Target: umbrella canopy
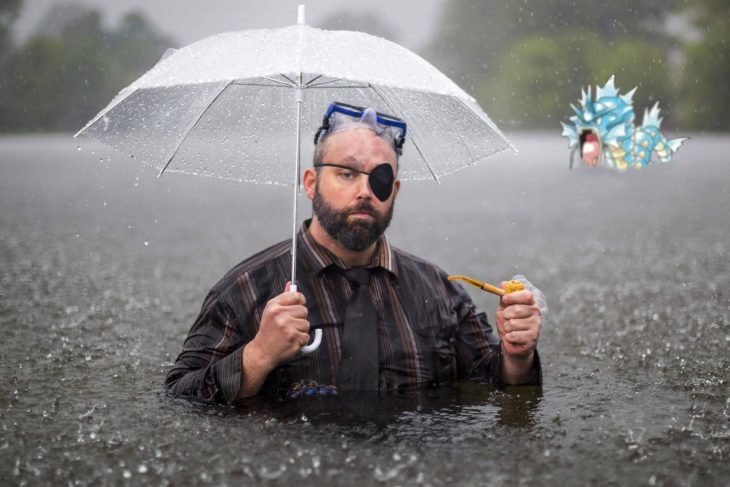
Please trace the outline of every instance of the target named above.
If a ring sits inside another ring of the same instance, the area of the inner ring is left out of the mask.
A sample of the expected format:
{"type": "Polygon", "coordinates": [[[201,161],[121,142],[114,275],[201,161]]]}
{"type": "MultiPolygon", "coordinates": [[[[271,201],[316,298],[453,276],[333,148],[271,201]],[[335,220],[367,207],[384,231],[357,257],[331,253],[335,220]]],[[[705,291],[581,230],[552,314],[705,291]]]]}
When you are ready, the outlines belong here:
{"type": "Polygon", "coordinates": [[[312,137],[329,102],[341,101],[392,114],[407,121],[409,134],[399,166],[400,179],[436,179],[512,146],[473,99],[446,76],[416,54],[390,41],[359,32],[322,30],[302,24],[278,29],[261,29],[215,35],[165,55],[157,65],[125,89],[79,132],[112,146],[161,170],[272,184],[293,184],[292,159],[295,153],[295,138],[300,131],[305,137],[301,157],[311,161],[312,137]],[[301,116],[296,107],[300,99],[301,116]]]}
{"type": "MultiPolygon", "coordinates": [[[[408,137],[399,162],[399,179],[435,179],[513,146],[469,95],[422,58],[395,43],[359,32],[321,30],[304,25],[304,7],[300,6],[297,26],[227,33],[209,37],[175,51],[171,50],[149,71],[121,92],[75,136],[87,135],[157,168],[160,175],[167,171],[270,184],[290,184],[294,185],[292,231],[292,291],[296,291],[296,259],[297,207],[301,159],[312,160],[313,136],[328,105],[334,100],[367,107],[399,117],[408,123],[408,137]],[[306,135],[308,143],[302,146],[302,134],[306,135]]],[[[315,342],[301,350],[306,353],[316,350],[321,340],[321,330],[315,330],[315,342]]]]}

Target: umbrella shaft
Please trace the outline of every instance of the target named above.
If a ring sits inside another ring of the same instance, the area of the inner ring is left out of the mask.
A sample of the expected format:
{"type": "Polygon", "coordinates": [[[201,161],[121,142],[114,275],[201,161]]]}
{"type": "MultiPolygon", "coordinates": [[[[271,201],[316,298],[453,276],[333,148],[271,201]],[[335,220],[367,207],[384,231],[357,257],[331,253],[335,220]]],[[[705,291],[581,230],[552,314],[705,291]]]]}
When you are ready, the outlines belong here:
{"type": "Polygon", "coordinates": [[[301,123],[303,96],[301,85],[301,75],[300,73],[299,85],[296,89],[297,116],[296,121],[296,147],[293,196],[292,239],[292,255],[291,282],[294,287],[296,285],[297,237],[298,203],[298,192],[300,180],[301,135],[301,123]]]}

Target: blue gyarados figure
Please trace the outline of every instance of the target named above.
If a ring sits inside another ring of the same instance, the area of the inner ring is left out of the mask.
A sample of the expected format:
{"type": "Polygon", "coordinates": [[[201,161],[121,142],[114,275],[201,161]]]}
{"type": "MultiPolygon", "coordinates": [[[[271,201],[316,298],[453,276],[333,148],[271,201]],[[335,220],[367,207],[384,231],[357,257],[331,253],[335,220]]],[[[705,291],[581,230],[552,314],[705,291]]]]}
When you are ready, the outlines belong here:
{"type": "Polygon", "coordinates": [[[569,167],[572,168],[574,156],[577,151],[586,165],[593,166],[601,165],[621,170],[632,168],[641,168],[650,164],[652,157],[652,153],[656,153],[660,162],[669,162],[686,138],[667,140],[660,130],[661,120],[658,102],[649,110],[645,110],[643,122],[638,128],[634,126],[634,113],[632,99],[637,87],[624,95],[620,95],[614,85],[614,76],[611,76],[603,87],[596,86],[596,100],[592,99],[590,85],[587,92],[582,89],[581,108],[571,105],[575,115],[570,118],[571,125],[561,122],[563,129],[562,136],[569,137],[571,152],[569,167]]]}

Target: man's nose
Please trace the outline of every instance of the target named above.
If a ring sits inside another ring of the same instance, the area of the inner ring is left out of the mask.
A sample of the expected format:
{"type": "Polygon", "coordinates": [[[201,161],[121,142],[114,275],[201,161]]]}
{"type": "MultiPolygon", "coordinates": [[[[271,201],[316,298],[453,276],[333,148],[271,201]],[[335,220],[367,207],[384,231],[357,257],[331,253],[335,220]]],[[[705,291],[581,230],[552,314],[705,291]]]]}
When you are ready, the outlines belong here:
{"type": "Polygon", "coordinates": [[[357,197],[360,199],[371,199],[373,195],[372,191],[370,187],[369,182],[368,175],[364,174],[360,174],[357,180],[357,197]]]}

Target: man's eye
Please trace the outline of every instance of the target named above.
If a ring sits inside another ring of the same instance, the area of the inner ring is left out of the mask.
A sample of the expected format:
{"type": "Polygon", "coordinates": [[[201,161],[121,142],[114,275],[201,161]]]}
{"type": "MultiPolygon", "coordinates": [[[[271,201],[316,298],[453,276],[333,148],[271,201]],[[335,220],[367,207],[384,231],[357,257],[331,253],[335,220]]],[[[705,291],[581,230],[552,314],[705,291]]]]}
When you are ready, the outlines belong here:
{"type": "Polygon", "coordinates": [[[343,171],[340,173],[340,177],[343,179],[347,180],[351,180],[355,177],[355,173],[351,171],[343,171]]]}

